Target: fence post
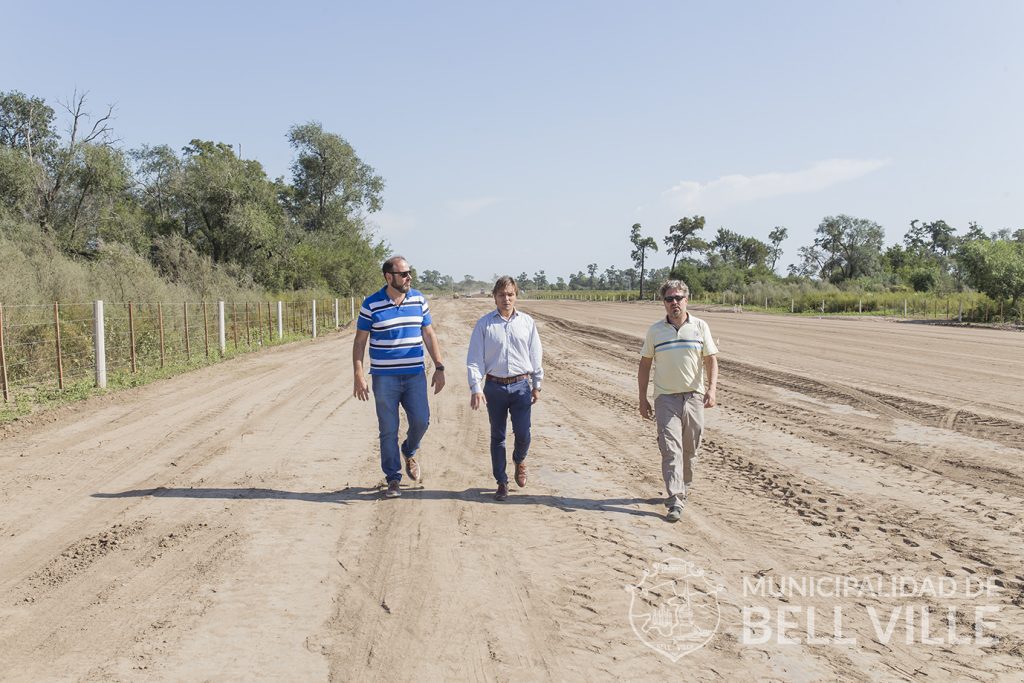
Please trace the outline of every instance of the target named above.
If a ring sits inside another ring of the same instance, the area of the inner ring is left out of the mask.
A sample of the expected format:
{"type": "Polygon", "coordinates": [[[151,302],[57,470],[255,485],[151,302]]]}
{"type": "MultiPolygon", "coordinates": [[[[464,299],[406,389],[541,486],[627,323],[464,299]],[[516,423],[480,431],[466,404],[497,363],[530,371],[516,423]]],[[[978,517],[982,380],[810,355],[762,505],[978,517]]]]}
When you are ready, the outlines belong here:
{"type": "Polygon", "coordinates": [[[186,356],[186,360],[189,361],[191,357],[190,352],[190,341],[188,315],[188,303],[184,301],[183,306],[184,337],[186,356]]]}
{"type": "Polygon", "coordinates": [[[238,341],[237,318],[237,302],[233,301],[232,308],[232,324],[234,347],[237,352],[238,346],[238,341]]]}
{"type": "Polygon", "coordinates": [[[278,336],[279,340],[283,339],[283,303],[279,300],[277,303],[277,318],[278,336]]]}
{"type": "Polygon", "coordinates": [[[245,304],[245,314],[246,336],[246,342],[248,347],[251,347],[252,343],[251,338],[251,328],[249,310],[249,304],[248,300],[245,304]]]}
{"type": "Polygon", "coordinates": [[[339,301],[336,297],[334,300],[334,312],[336,327],[336,329],[340,329],[339,303],[339,301]]]}
{"type": "Polygon", "coordinates": [[[225,302],[222,300],[218,300],[218,310],[217,314],[218,320],[218,343],[221,356],[223,357],[226,351],[226,339],[225,316],[225,302]]]}
{"type": "Polygon", "coordinates": [[[791,313],[792,315],[795,311],[795,308],[794,299],[795,298],[791,297],[791,313]]]}
{"type": "Polygon", "coordinates": [[[962,297],[959,301],[958,322],[962,324],[963,310],[963,304],[962,297]]]}
{"type": "Polygon", "coordinates": [[[317,337],[317,309],[316,302],[315,298],[312,302],[312,313],[311,317],[312,325],[311,332],[314,339],[317,337]]]}
{"type": "Polygon", "coordinates": [[[858,313],[861,314],[862,312],[862,299],[859,299],[858,304],[858,313]]]}
{"type": "Polygon", "coordinates": [[[202,303],[204,327],[204,332],[205,354],[207,359],[209,359],[210,355],[209,333],[208,316],[208,310],[207,303],[204,299],[202,303]]]}
{"type": "Polygon", "coordinates": [[[96,300],[94,303],[94,327],[93,331],[94,335],[95,361],[95,377],[96,387],[101,389],[106,388],[105,338],[104,315],[104,304],[102,300],[96,300]]]}
{"type": "Polygon", "coordinates": [[[257,301],[256,305],[258,321],[257,322],[259,334],[259,345],[262,347],[264,344],[263,340],[262,319],[262,306],[257,301]]]}
{"type": "Polygon", "coordinates": [[[903,309],[903,317],[907,319],[907,299],[904,299],[903,304],[904,304],[903,309]]]}
{"type": "Polygon", "coordinates": [[[129,329],[130,345],[130,353],[131,371],[134,375],[137,371],[136,344],[135,336],[134,319],[134,310],[133,303],[129,301],[128,306],[129,329]]]}
{"type": "Polygon", "coordinates": [[[0,303],[0,381],[2,381],[2,391],[3,399],[6,404],[10,399],[10,393],[8,383],[4,336],[4,330],[3,307],[0,303]]]}
{"type": "Polygon", "coordinates": [[[55,301],[54,304],[55,343],[56,347],[56,355],[58,382],[58,387],[61,392],[64,388],[60,330],[59,315],[59,303],[55,301]]]}
{"type": "Polygon", "coordinates": [[[350,296],[351,315],[350,320],[354,321],[355,317],[354,304],[354,296],[352,296],[351,298],[350,296]]]}
{"type": "Polygon", "coordinates": [[[164,329],[162,311],[162,302],[157,302],[158,314],[159,335],[160,351],[160,368],[163,369],[165,365],[165,350],[164,329]]]}

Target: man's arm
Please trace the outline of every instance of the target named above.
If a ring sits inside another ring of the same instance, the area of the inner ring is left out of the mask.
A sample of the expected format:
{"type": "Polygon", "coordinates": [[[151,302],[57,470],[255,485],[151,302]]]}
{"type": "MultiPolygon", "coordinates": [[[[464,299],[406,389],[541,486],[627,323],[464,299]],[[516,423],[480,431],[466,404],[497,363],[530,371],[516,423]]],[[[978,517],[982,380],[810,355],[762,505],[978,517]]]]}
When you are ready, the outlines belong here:
{"type": "MultiPolygon", "coordinates": [[[[427,325],[422,328],[422,335],[425,347],[434,363],[435,366],[444,366],[441,354],[439,343],[433,329],[432,325],[427,325]]],[[[445,375],[444,370],[435,370],[431,383],[434,388],[434,394],[440,393],[445,384],[445,375]]]]}
{"type": "Polygon", "coordinates": [[[639,405],[639,411],[642,417],[648,419],[653,418],[653,409],[648,399],[647,395],[653,358],[641,356],[638,373],[639,405]]]}
{"type": "Polygon", "coordinates": [[[707,408],[713,408],[716,404],[716,394],[718,375],[718,366],[717,355],[704,356],[704,368],[708,383],[704,398],[704,406],[707,408]]]}
{"type": "Polygon", "coordinates": [[[369,396],[369,389],[365,377],[365,373],[363,369],[363,362],[367,341],[369,337],[369,332],[364,330],[357,329],[355,333],[352,356],[354,377],[354,388],[353,395],[360,400],[368,400],[369,396]]]}
{"type": "Polygon", "coordinates": [[[535,404],[540,399],[541,386],[543,379],[543,353],[542,346],[535,322],[531,324],[531,332],[528,346],[529,350],[531,365],[533,366],[532,381],[532,397],[531,402],[535,404]]]}

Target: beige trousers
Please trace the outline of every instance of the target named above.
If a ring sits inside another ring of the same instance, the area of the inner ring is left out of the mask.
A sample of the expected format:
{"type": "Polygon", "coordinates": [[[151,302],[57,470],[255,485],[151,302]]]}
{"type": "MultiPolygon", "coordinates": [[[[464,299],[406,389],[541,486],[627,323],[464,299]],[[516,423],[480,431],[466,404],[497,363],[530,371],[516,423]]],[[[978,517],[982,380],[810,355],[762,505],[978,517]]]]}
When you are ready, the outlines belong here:
{"type": "Polygon", "coordinates": [[[679,394],[662,394],[657,397],[654,404],[659,447],[662,455],[662,467],[667,495],[666,506],[683,505],[693,477],[692,467],[695,462],[701,442],[703,426],[703,394],[698,391],[679,394]]]}

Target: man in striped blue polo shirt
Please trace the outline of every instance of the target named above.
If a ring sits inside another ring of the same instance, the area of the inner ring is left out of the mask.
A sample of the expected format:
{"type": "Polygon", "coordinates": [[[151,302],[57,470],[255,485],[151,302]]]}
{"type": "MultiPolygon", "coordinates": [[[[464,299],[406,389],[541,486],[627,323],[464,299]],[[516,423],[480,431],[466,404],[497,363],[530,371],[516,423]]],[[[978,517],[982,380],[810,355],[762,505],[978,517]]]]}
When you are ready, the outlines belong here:
{"type": "Polygon", "coordinates": [[[366,381],[363,363],[366,346],[369,340],[370,372],[379,428],[381,463],[388,485],[385,496],[391,498],[400,496],[401,456],[405,457],[405,471],[412,480],[420,481],[420,465],[416,455],[429,424],[429,407],[424,358],[424,346],[432,358],[435,371],[431,381],[435,395],[444,387],[445,379],[440,347],[433,329],[428,300],[422,293],[411,288],[411,269],[403,256],[393,256],[382,264],[386,284],[382,289],[364,299],[360,308],[353,348],[354,396],[360,400],[369,400],[370,391],[366,381]],[[399,405],[404,408],[408,422],[408,433],[400,448],[398,443],[399,405]]]}
{"type": "Polygon", "coordinates": [[[687,312],[688,286],[678,280],[667,280],[659,289],[667,317],[649,328],[642,348],[638,374],[640,415],[645,418],[656,417],[658,441],[662,457],[662,469],[667,493],[668,521],[675,522],[680,519],[689,487],[692,483],[692,467],[701,443],[704,408],[715,407],[718,372],[717,354],[718,350],[707,323],[687,312]],[[653,410],[647,396],[652,364],[654,368],[655,403],[653,410]]]}

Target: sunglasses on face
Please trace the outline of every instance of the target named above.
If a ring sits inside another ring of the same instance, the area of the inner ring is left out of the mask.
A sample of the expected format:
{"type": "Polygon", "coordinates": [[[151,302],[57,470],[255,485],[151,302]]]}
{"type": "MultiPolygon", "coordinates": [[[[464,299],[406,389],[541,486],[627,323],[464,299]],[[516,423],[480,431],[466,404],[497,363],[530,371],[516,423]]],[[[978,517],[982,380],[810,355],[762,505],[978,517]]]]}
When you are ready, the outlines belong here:
{"type": "Polygon", "coordinates": [[[682,296],[677,295],[675,296],[666,296],[662,299],[667,303],[674,302],[680,302],[688,297],[682,296]]]}
{"type": "Polygon", "coordinates": [[[408,271],[390,271],[389,270],[390,274],[404,278],[410,278],[412,271],[406,270],[408,271]]]}

